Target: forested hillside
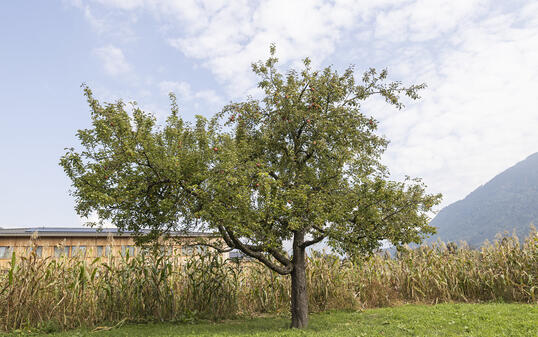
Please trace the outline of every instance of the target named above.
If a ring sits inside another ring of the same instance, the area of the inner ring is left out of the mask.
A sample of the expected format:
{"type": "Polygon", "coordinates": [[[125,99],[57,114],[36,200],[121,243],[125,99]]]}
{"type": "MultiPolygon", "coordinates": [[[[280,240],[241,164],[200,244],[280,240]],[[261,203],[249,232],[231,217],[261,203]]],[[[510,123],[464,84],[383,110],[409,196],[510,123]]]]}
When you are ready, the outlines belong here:
{"type": "Polygon", "coordinates": [[[440,237],[443,241],[457,241],[464,240],[473,246],[479,246],[485,239],[493,240],[496,234],[506,231],[511,232],[515,229],[520,238],[528,234],[531,224],[538,225],[538,152],[501,173],[484,185],[479,187],[465,198],[442,209],[432,221],[432,225],[438,228],[438,234],[433,239],[440,237]]]}

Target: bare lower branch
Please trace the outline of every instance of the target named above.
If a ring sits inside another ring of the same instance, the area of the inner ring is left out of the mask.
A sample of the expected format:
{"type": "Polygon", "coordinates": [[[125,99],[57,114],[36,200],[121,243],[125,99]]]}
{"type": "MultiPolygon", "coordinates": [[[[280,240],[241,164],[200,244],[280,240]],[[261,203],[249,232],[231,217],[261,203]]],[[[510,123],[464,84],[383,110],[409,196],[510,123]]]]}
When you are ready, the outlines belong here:
{"type": "Polygon", "coordinates": [[[230,248],[235,249],[237,248],[229,236],[227,232],[223,226],[221,225],[217,226],[217,227],[225,242],[230,248]]]}
{"type": "Polygon", "coordinates": [[[291,261],[284,255],[284,253],[276,249],[270,248],[269,247],[268,251],[275,259],[284,265],[287,266],[291,265],[291,261]]]}
{"type": "Polygon", "coordinates": [[[248,245],[244,244],[238,239],[236,238],[231,230],[224,228],[226,232],[227,236],[231,241],[234,247],[240,250],[247,255],[256,259],[271,269],[279,274],[284,275],[290,274],[293,268],[291,264],[283,266],[280,266],[269,260],[261,251],[257,251],[250,249],[248,245]]]}

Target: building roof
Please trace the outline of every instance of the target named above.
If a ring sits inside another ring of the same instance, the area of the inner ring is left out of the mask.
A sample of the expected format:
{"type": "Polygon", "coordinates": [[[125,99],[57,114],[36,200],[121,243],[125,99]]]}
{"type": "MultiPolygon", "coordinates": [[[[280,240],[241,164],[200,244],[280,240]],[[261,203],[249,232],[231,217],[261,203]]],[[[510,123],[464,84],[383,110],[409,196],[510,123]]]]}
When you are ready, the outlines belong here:
{"type": "MultiPolygon", "coordinates": [[[[0,237],[4,236],[13,237],[29,237],[36,233],[40,237],[108,237],[109,235],[114,236],[133,236],[133,231],[121,231],[116,228],[100,228],[78,227],[28,227],[26,228],[0,228],[0,237]]],[[[168,233],[172,236],[191,237],[216,236],[218,235],[214,233],[195,232],[172,231],[168,233]]],[[[142,230],[141,233],[148,233],[150,230],[142,230]]]]}

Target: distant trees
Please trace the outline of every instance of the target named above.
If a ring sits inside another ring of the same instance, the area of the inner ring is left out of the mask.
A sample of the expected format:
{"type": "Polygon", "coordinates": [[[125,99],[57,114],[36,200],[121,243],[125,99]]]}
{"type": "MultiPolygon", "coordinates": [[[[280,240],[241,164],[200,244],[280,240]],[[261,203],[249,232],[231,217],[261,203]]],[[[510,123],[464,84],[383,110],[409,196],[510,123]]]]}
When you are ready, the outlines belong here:
{"type": "Polygon", "coordinates": [[[291,327],[302,328],[308,325],[308,301],[306,285],[306,248],[324,240],[336,251],[350,255],[369,254],[380,246],[380,240],[388,240],[396,245],[421,241],[423,236],[435,232],[428,224],[427,212],[440,201],[440,195],[428,195],[419,179],[408,179],[401,183],[388,180],[388,172],[379,160],[389,141],[375,134],[378,121],[360,112],[360,103],[372,95],[381,95],[389,104],[402,108],[401,94],[416,100],[423,85],[402,86],[399,82],[386,82],[387,72],[369,69],[358,82],[351,67],[340,73],[329,67],[318,71],[311,69],[309,59],[304,59],[304,69],[280,73],[276,67],[273,47],[267,61],[253,64],[253,71],[259,76],[263,97],[230,104],[209,120],[198,115],[194,124],[187,123],[181,118],[173,96],[171,113],[163,127],[158,127],[154,117],[133,105],[131,115],[123,102],[100,104],[88,87],[84,88],[91,110],[92,128],[77,131],[83,150],[69,149],[60,162],[72,182],[77,212],[84,217],[96,212],[100,219],[108,219],[121,229],[137,231],[143,228],[150,229],[149,240],[171,230],[187,230],[197,226],[218,231],[229,248],[238,249],[281,275],[291,275],[291,327]],[[285,251],[282,243],[288,239],[292,242],[292,254],[285,251]]]}

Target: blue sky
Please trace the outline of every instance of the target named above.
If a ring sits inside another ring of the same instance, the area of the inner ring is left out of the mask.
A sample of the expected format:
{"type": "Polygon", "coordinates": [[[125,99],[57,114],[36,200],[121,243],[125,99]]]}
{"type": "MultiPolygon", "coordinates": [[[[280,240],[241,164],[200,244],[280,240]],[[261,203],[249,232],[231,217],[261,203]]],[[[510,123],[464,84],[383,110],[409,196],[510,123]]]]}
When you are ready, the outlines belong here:
{"type": "Polygon", "coordinates": [[[258,93],[249,66],[252,61],[267,57],[269,43],[276,43],[283,70],[295,65],[306,56],[310,56],[316,66],[332,65],[340,70],[353,63],[359,72],[369,67],[388,68],[391,78],[408,84],[425,82],[430,86],[423,93],[423,99],[398,112],[375,99],[364,104],[364,111],[380,120],[380,132],[392,140],[384,160],[396,178],[408,175],[422,177],[432,192],[444,193],[444,205],[462,198],[498,173],[538,150],[538,4],[534,1],[453,0],[359,1],[295,1],[91,0],[35,1],[2,1],[0,7],[0,226],[74,226],[82,223],[73,210],[73,201],[68,193],[70,183],[57,163],[65,148],[76,145],[75,131],[89,125],[89,112],[79,85],[86,82],[101,100],[136,100],[140,106],[162,118],[168,111],[167,92],[175,91],[186,119],[198,114],[211,115],[230,100],[239,100],[258,93]]]}

